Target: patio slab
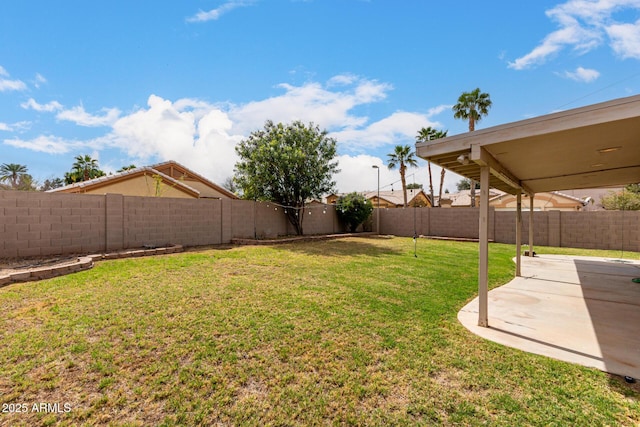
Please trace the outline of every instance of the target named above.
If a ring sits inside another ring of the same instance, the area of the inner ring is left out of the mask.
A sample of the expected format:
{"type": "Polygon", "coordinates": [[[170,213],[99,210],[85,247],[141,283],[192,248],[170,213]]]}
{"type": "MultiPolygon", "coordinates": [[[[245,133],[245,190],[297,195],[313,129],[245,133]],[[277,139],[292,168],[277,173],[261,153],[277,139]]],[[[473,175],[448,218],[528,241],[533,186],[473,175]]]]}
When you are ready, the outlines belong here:
{"type": "Polygon", "coordinates": [[[489,328],[478,327],[478,298],[474,299],[458,313],[458,319],[464,326],[475,334],[498,343],[525,351],[595,368],[611,373],[640,379],[640,284],[631,280],[640,277],[640,262],[606,258],[542,255],[532,258],[522,256],[522,276],[514,278],[510,283],[489,291],[489,328]]]}

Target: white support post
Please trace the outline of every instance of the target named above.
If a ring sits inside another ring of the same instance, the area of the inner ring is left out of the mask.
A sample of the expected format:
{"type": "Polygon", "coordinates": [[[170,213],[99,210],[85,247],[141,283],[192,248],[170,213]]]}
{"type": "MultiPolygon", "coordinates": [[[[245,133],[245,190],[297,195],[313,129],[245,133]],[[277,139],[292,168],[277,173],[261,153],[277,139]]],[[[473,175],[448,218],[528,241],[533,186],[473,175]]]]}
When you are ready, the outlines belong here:
{"type": "Polygon", "coordinates": [[[534,196],[533,192],[530,196],[529,221],[529,256],[533,258],[533,224],[534,200],[534,196]]]}
{"type": "Polygon", "coordinates": [[[516,276],[519,277],[521,276],[521,257],[522,235],[522,194],[518,191],[517,198],[516,221],[516,276]]]}
{"type": "Polygon", "coordinates": [[[488,166],[481,166],[480,185],[479,234],[479,266],[478,270],[479,312],[479,316],[478,325],[482,327],[488,327],[488,234],[489,200],[489,179],[490,171],[488,166]]]}

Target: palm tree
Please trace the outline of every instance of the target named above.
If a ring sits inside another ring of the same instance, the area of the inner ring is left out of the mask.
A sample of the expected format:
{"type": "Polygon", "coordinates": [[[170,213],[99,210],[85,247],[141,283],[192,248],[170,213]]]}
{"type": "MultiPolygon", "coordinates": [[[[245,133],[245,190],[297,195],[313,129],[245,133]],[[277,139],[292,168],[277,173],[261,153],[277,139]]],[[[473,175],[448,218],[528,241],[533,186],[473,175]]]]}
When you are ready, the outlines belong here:
{"type": "MultiPolygon", "coordinates": [[[[470,92],[463,92],[458,99],[458,103],[453,106],[454,118],[459,119],[468,120],[470,132],[475,130],[475,123],[481,120],[485,116],[487,115],[492,103],[489,94],[481,92],[479,88],[477,88],[470,92]]],[[[475,207],[475,183],[472,179],[470,187],[471,207],[475,207]]]]}
{"type": "Polygon", "coordinates": [[[130,170],[136,169],[137,168],[136,165],[132,164],[129,164],[131,165],[121,167],[121,168],[116,171],[118,173],[124,172],[130,170]]]}
{"type": "Polygon", "coordinates": [[[411,151],[411,147],[408,145],[397,145],[392,153],[388,154],[388,168],[392,170],[398,167],[400,173],[404,199],[404,207],[407,207],[407,198],[405,174],[407,166],[417,167],[417,163],[415,153],[411,151]]]}
{"type": "Polygon", "coordinates": [[[75,161],[72,166],[72,173],[76,173],[82,177],[82,181],[86,181],[97,177],[104,176],[104,172],[99,169],[98,161],[90,156],[88,155],[79,155],[75,157],[75,161]]]}
{"type": "Polygon", "coordinates": [[[24,165],[9,163],[11,164],[4,164],[0,166],[0,182],[10,181],[12,189],[16,189],[19,183],[19,178],[27,173],[27,167],[24,165]]]}
{"type": "MultiPolygon", "coordinates": [[[[448,131],[440,131],[433,128],[429,126],[430,127],[420,129],[416,138],[416,142],[420,143],[429,141],[441,138],[446,137],[448,131]]],[[[428,161],[429,187],[432,206],[434,205],[434,196],[432,176],[431,165],[428,161]]],[[[439,194],[439,201],[443,193],[442,192],[445,171],[443,167],[441,171],[441,176],[439,194]]]]}

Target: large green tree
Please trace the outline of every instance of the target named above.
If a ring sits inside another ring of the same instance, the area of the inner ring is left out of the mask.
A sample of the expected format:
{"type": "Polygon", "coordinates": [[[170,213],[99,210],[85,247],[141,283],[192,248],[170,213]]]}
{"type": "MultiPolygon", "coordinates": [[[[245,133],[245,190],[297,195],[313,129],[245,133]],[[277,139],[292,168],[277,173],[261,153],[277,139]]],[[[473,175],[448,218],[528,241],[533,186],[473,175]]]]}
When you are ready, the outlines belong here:
{"type": "Polygon", "coordinates": [[[397,145],[392,153],[387,154],[388,158],[388,168],[391,170],[398,168],[400,174],[404,200],[404,207],[407,207],[407,193],[406,180],[405,176],[407,167],[417,167],[417,161],[414,153],[409,145],[397,145]]]}
{"type": "Polygon", "coordinates": [[[267,121],[263,129],[253,132],[235,147],[240,159],[235,166],[235,180],[245,199],[272,201],[282,205],[288,219],[299,235],[303,235],[303,223],[306,202],[313,198],[318,198],[334,190],[333,174],[338,172],[336,140],[327,136],[327,132],[312,123],[306,125],[299,121],[295,121],[289,124],[275,123],[267,121]]]}
{"type": "MultiPolygon", "coordinates": [[[[424,127],[418,131],[416,138],[416,142],[421,143],[429,141],[446,137],[448,131],[441,131],[430,127],[424,128],[424,127]]],[[[435,206],[432,174],[431,167],[431,163],[428,161],[429,187],[430,195],[432,206],[435,206]]],[[[439,190],[439,201],[442,196],[442,192],[444,181],[445,173],[445,169],[441,167],[441,172],[439,190]]]]}
{"type": "Polygon", "coordinates": [[[13,189],[17,189],[20,183],[20,180],[22,176],[27,174],[27,167],[24,165],[12,163],[5,163],[0,166],[0,182],[6,182],[8,181],[13,189]]]}
{"type": "MultiPolygon", "coordinates": [[[[458,119],[467,120],[470,132],[475,130],[475,124],[480,121],[483,117],[487,115],[492,105],[492,102],[488,93],[481,92],[479,88],[477,88],[470,92],[463,92],[458,99],[457,103],[453,106],[454,118],[458,119]]],[[[471,192],[471,206],[475,208],[475,184],[473,181],[470,186],[471,192]]]]}

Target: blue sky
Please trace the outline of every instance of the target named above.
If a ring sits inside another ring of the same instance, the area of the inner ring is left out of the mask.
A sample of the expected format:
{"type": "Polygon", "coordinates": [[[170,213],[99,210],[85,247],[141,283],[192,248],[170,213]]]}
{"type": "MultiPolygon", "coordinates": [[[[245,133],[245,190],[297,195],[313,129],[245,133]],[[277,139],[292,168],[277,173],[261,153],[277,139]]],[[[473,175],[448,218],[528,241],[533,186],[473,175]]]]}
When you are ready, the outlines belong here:
{"type": "MultiPolygon", "coordinates": [[[[173,159],[219,183],[233,174],[236,144],[269,120],[287,122],[294,120],[313,121],[338,140],[341,173],[336,176],[338,191],[373,190],[376,185],[376,172],[370,165],[386,165],[386,155],[398,144],[414,144],[417,131],[425,125],[449,131],[450,135],[467,132],[467,123],[454,119],[451,108],[461,93],[478,88],[490,94],[494,105],[477,129],[640,93],[640,0],[585,0],[518,2],[508,0],[440,2],[412,0],[240,0],[128,1],[112,0],[108,2],[21,0],[0,3],[0,163],[24,163],[37,180],[63,176],[79,153],[93,155],[107,173],[132,163],[140,166],[173,159]]],[[[420,162],[407,179],[427,186],[426,162],[420,162]]],[[[397,171],[381,168],[381,185],[386,189],[400,178],[397,171]]],[[[444,186],[453,191],[458,177],[448,173],[444,186]]],[[[440,170],[434,166],[436,189],[440,170]]]]}

